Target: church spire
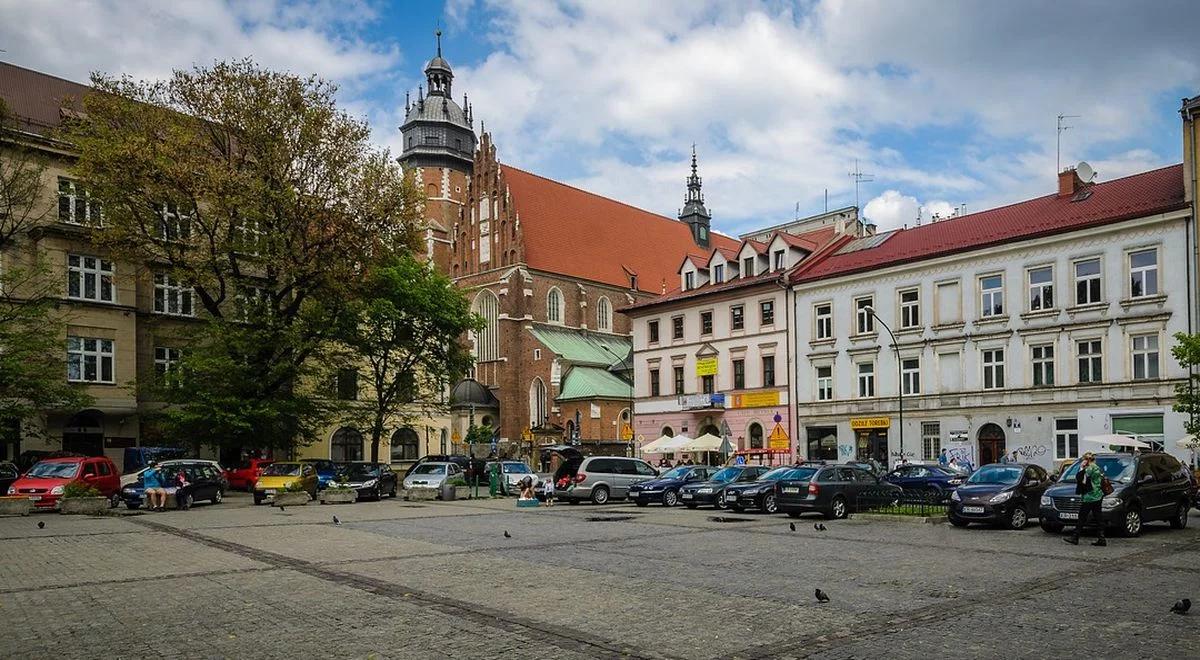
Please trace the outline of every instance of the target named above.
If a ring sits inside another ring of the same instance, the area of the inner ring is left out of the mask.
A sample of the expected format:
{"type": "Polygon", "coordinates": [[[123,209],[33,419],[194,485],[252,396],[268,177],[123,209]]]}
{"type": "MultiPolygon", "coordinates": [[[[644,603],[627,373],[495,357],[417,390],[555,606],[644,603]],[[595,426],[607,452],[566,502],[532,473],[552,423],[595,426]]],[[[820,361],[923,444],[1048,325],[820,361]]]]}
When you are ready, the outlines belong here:
{"type": "Polygon", "coordinates": [[[703,247],[708,247],[709,243],[710,215],[704,204],[701,178],[698,174],[698,168],[695,144],[692,144],[691,173],[687,180],[687,189],[684,206],[678,218],[691,226],[694,240],[697,244],[703,247]]]}

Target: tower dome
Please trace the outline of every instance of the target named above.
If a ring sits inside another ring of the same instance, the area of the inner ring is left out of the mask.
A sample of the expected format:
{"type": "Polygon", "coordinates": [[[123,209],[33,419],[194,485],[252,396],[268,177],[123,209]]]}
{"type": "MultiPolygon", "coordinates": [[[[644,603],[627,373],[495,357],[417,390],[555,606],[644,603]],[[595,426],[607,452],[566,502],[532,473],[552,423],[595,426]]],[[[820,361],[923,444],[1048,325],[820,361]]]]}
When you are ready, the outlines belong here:
{"type": "Polygon", "coordinates": [[[427,87],[419,87],[416,103],[406,100],[405,120],[400,128],[404,147],[399,161],[406,167],[451,167],[457,169],[470,169],[477,140],[473,128],[473,117],[465,94],[461,106],[451,98],[453,72],[448,62],[442,57],[439,30],[437,35],[437,54],[425,67],[427,87]]]}

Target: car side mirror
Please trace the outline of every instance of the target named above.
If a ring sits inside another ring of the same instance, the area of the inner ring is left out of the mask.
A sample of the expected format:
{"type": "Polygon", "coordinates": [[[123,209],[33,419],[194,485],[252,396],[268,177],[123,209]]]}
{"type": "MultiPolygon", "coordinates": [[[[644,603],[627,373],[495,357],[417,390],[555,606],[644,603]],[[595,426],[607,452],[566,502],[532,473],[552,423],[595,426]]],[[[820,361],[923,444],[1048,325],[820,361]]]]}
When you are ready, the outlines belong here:
{"type": "Polygon", "coordinates": [[[1138,482],[1139,484],[1152,483],[1154,479],[1153,475],[1148,474],[1141,477],[1138,482]]]}

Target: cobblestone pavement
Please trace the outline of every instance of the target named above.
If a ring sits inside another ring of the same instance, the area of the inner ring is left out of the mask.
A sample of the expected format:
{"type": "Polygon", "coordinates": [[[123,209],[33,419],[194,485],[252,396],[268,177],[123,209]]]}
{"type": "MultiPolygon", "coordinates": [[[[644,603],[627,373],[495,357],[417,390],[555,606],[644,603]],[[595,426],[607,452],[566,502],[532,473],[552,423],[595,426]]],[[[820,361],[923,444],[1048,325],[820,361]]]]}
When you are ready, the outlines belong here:
{"type": "Polygon", "coordinates": [[[434,503],[378,502],[342,506],[256,507],[240,494],[217,506],[199,506],[190,511],[94,518],[41,514],[0,520],[0,658],[280,657],[427,658],[507,657],[798,658],[1054,657],[1075,654],[1082,637],[1091,657],[1200,658],[1200,609],[1186,617],[1168,614],[1171,603],[1186,595],[1200,603],[1200,530],[1150,525],[1140,539],[1114,539],[1108,548],[1070,547],[1035,527],[1021,532],[860,520],[827,522],[828,532],[816,532],[806,517],[790,532],[787,517],[739,514],[734,522],[716,522],[713,511],[580,505],[517,511],[511,500],[434,503]],[[833,602],[818,605],[812,595],[817,586],[829,593],[833,602]]]}

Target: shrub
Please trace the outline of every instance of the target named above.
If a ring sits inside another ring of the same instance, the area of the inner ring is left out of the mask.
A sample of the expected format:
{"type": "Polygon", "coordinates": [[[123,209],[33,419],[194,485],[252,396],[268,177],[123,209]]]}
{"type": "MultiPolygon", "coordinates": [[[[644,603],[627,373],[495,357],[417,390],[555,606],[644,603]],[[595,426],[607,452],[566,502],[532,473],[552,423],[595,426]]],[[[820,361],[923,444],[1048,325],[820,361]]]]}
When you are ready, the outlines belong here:
{"type": "Polygon", "coordinates": [[[295,480],[288,483],[282,490],[285,492],[293,493],[298,492],[307,492],[302,482],[298,480],[295,480]]]}
{"type": "Polygon", "coordinates": [[[451,486],[469,486],[464,476],[458,475],[448,479],[447,484],[451,486]]]}
{"type": "Polygon", "coordinates": [[[64,487],[62,498],[102,497],[102,494],[98,489],[91,485],[80,481],[74,481],[64,487]]]}

